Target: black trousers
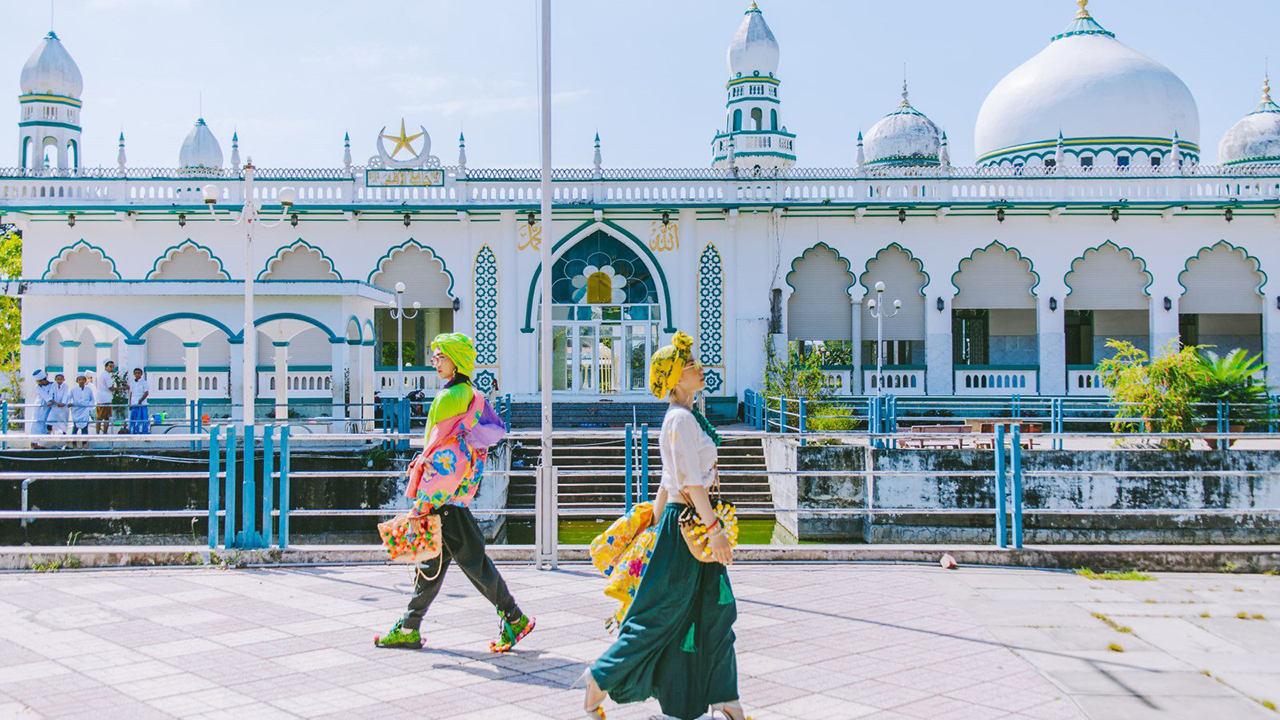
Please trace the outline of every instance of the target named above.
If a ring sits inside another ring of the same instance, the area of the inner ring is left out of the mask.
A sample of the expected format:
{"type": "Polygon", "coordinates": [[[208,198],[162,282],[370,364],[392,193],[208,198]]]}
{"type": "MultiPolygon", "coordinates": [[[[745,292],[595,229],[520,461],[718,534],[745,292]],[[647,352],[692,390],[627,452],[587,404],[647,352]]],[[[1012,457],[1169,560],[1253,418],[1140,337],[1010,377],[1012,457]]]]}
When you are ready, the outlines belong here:
{"type": "Polygon", "coordinates": [[[423,617],[443,584],[445,573],[451,562],[455,562],[480,593],[485,597],[509,620],[516,620],[521,613],[505,582],[490,558],[486,555],[484,537],[469,508],[447,505],[437,510],[441,520],[442,543],[440,556],[435,560],[419,565],[415,578],[414,592],[402,621],[402,628],[410,632],[419,628],[423,617]]]}

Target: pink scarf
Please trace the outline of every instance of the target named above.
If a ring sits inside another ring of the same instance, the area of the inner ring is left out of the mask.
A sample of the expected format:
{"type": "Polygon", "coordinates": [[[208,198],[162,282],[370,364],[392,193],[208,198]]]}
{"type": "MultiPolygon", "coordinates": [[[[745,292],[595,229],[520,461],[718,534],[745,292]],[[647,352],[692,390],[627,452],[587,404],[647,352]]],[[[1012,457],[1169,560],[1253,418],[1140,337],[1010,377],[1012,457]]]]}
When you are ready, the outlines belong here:
{"type": "Polygon", "coordinates": [[[469,505],[479,486],[477,475],[487,456],[487,448],[470,446],[465,435],[480,422],[485,406],[484,395],[473,390],[472,402],[467,411],[460,415],[437,422],[428,435],[423,452],[410,466],[410,480],[406,494],[414,503],[413,515],[420,515],[447,504],[469,505]]]}

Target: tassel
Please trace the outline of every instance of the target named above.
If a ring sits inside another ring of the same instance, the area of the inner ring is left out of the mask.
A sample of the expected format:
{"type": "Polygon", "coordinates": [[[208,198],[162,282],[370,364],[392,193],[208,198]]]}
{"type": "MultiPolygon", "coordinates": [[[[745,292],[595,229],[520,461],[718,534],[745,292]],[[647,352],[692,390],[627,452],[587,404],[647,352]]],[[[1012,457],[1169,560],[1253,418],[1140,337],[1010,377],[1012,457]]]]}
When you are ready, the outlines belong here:
{"type": "Polygon", "coordinates": [[[725,575],[720,575],[720,590],[718,604],[721,605],[729,605],[734,603],[734,597],[728,585],[725,575]]]}
{"type": "Polygon", "coordinates": [[[695,639],[695,631],[696,625],[692,623],[681,647],[681,652],[696,653],[697,651],[695,639]]]}

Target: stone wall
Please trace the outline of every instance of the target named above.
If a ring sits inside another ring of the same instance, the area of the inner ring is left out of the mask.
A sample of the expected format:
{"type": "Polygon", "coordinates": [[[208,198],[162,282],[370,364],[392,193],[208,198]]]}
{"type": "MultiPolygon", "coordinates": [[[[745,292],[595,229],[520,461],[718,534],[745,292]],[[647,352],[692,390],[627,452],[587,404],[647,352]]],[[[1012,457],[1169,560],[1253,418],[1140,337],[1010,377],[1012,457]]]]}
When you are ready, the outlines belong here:
{"type": "MultiPolygon", "coordinates": [[[[1023,451],[1025,543],[1134,543],[1139,544],[1276,543],[1280,537],[1280,451],[1178,452],[1143,450],[1055,451],[1023,451]],[[1034,513],[1038,510],[1101,511],[1051,515],[1034,513]],[[1267,514],[1205,511],[1271,509],[1267,514]],[[1258,472],[1262,474],[1214,475],[1219,471],[1258,472]],[[1135,472],[1130,476],[1111,475],[1111,471],[1135,472]],[[1179,476],[1159,476],[1160,472],[1179,472],[1179,476]]],[[[802,541],[844,541],[877,543],[994,542],[994,516],[986,510],[995,506],[992,450],[894,450],[845,445],[800,447],[794,440],[765,439],[766,459],[770,471],[847,470],[851,475],[817,476],[770,474],[775,507],[797,511],[778,513],[779,523],[802,541]],[[844,515],[805,513],[803,509],[868,508],[868,485],[872,494],[870,507],[898,512],[844,515]],[[971,513],[923,514],[918,510],[975,510],[971,513]]]]}

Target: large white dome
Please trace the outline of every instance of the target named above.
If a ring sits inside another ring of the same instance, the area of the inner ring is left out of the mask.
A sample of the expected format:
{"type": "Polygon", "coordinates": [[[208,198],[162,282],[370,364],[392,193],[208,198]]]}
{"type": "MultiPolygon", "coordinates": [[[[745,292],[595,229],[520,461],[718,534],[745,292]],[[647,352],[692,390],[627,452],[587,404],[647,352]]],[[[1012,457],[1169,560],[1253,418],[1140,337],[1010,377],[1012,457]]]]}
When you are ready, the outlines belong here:
{"type": "Polygon", "coordinates": [[[990,93],[980,109],[974,133],[978,164],[1038,164],[1053,154],[1059,132],[1063,133],[1068,157],[1103,156],[1103,160],[1138,154],[1166,154],[1175,132],[1180,136],[1183,153],[1198,159],[1200,127],[1197,105],[1188,87],[1168,68],[1121,43],[1090,16],[1083,3],[1078,16],[1064,32],[1052,39],[1048,47],[1006,76],[990,93]]]}
{"type": "Polygon", "coordinates": [[[208,127],[203,118],[199,118],[183,142],[179,156],[179,168],[188,171],[217,171],[221,169],[223,164],[223,155],[220,145],[208,127]]]}
{"type": "Polygon", "coordinates": [[[1280,164],[1280,106],[1273,101],[1270,95],[1269,79],[1264,84],[1262,99],[1253,112],[1241,120],[1224,134],[1218,149],[1219,163],[1223,165],[1254,164],[1280,164]]]}
{"type": "Polygon", "coordinates": [[[747,11],[730,44],[727,54],[727,61],[730,78],[758,76],[771,77],[775,75],[778,68],[780,52],[779,45],[756,4],[752,2],[747,11]]]}
{"type": "Polygon", "coordinates": [[[50,31],[23,66],[20,77],[20,86],[23,94],[45,94],[76,98],[80,98],[83,88],[83,79],[79,69],[54,32],[50,31]]]}
{"type": "Polygon", "coordinates": [[[904,82],[901,104],[897,109],[876,123],[866,134],[864,141],[865,160],[867,165],[920,166],[938,166],[941,143],[941,132],[935,123],[909,103],[907,90],[904,82]]]}

